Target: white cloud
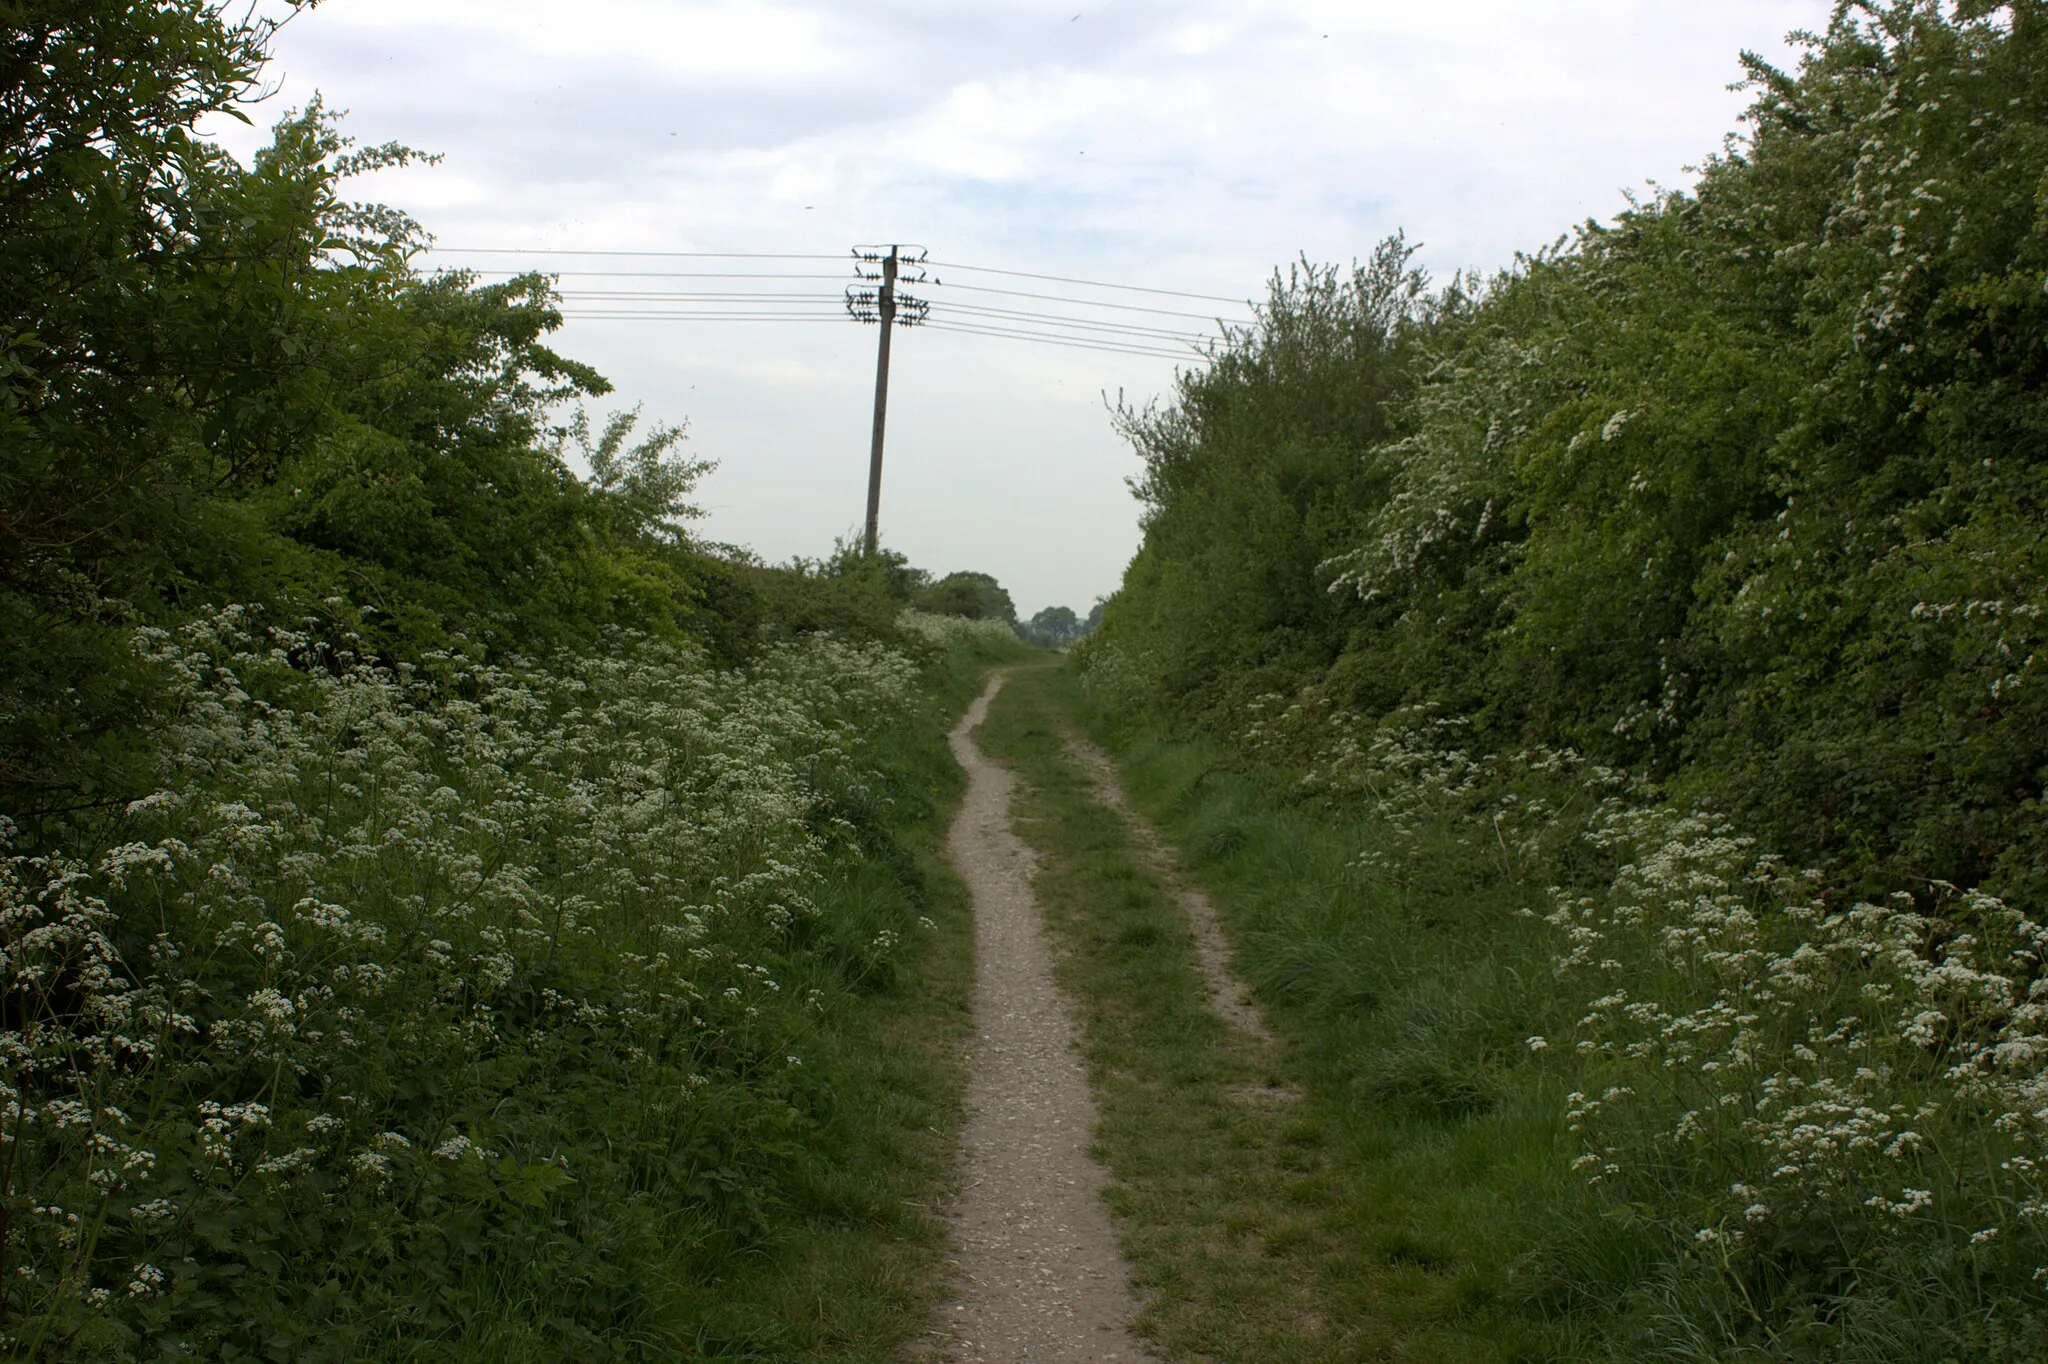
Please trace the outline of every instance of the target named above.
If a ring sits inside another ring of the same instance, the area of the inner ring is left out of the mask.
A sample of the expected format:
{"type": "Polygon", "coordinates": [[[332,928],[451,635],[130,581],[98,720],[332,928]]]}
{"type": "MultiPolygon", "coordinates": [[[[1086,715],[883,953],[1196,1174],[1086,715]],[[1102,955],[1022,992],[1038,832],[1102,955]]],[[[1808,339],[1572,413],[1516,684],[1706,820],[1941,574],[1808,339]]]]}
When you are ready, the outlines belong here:
{"type": "Polygon", "coordinates": [[[855,56],[834,31],[839,26],[827,11],[741,0],[718,3],[683,3],[678,0],[607,0],[566,5],[557,0],[439,0],[424,10],[419,0],[348,0],[309,22],[378,35],[409,35],[437,31],[453,42],[485,41],[521,52],[542,66],[583,62],[625,63],[688,76],[740,77],[787,82],[847,68],[855,56]]]}

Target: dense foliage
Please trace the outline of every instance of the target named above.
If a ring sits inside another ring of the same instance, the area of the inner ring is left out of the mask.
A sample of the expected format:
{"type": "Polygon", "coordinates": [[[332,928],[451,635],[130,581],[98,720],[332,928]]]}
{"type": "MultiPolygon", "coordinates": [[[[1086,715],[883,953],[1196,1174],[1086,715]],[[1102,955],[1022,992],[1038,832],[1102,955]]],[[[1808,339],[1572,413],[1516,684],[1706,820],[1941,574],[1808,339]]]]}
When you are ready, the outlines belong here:
{"type": "Polygon", "coordinates": [[[1569,1305],[1611,1326],[1615,1357],[2019,1359],[2043,1349],[2044,1167],[2041,906],[2048,893],[2048,700],[2042,675],[2048,590],[2048,6],[1877,0],[1841,4],[1792,74],[1751,59],[1749,123],[1686,191],[1661,192],[1492,278],[1428,288],[1397,239],[1356,272],[1296,269],[1211,367],[1184,375],[1172,407],[1126,415],[1144,467],[1145,542],[1085,659],[1092,690],[1113,709],[1207,730],[1289,778],[1294,796],[1364,813],[1372,840],[1349,872],[1375,888],[1355,925],[1301,908],[1272,980],[1383,1010],[1355,1051],[1360,1081],[1403,1056],[1435,1059],[1373,1091],[1378,1101],[1431,1104],[1445,1122],[1486,1121],[1503,1095],[1557,1087],[1569,1130],[1516,1129],[1572,1176],[1527,1264],[1569,1305]]]}
{"type": "Polygon", "coordinates": [[[1225,726],[1245,698],[1315,676],[1340,654],[1359,609],[1342,595],[1327,592],[1323,563],[1354,546],[1363,520],[1386,496],[1388,477],[1376,452],[1395,427],[1395,395],[1410,387],[1403,343],[1411,311],[1422,303],[1422,281],[1408,269],[1404,243],[1384,244],[1369,266],[1346,273],[1303,265],[1277,281],[1256,330],[1237,333],[1210,366],[1183,374],[1176,403],[1165,409],[1123,410],[1121,424],[1145,462],[1133,489],[1146,507],[1143,544],[1105,615],[1105,639],[1144,672],[1146,700],[1169,713],[1188,713],[1225,726]]]}
{"type": "Polygon", "coordinates": [[[1843,7],[1792,77],[1751,60],[1750,135],[1707,164],[1694,191],[1662,193],[1489,281],[1427,293],[1393,242],[1355,276],[1309,269],[1277,283],[1265,315],[1210,368],[1185,375],[1175,406],[1128,421],[1145,464],[1146,539],[1104,633],[1148,704],[1232,727],[1247,696],[1308,686],[1331,704],[1371,714],[1428,701],[1470,717],[1489,743],[1564,743],[1724,804],[1779,847],[1884,883],[1944,879],[2033,897],[2048,889],[2048,829],[2041,800],[2048,722],[2042,690],[2044,338],[2048,338],[2048,222],[2038,193],[2048,162],[2048,14],[2032,3],[1951,10],[1928,0],[1843,7]]]}

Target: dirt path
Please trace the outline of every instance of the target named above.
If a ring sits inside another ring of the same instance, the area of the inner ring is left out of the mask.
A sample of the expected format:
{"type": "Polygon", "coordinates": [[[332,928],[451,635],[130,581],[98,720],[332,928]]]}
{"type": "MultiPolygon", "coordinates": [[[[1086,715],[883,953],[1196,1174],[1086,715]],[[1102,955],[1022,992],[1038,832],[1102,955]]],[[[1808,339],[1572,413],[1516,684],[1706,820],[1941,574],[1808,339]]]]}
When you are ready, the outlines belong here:
{"type": "Polygon", "coordinates": [[[1096,801],[1122,817],[1137,856],[1174,898],[1186,918],[1195,950],[1196,965],[1207,987],[1209,1008],[1224,1021],[1260,1043],[1272,1043],[1275,1038],[1248,986],[1232,968],[1232,950],[1218,912],[1206,893],[1186,880],[1169,845],[1150,822],[1130,806],[1108,753],[1086,740],[1072,735],[1067,740],[1067,754],[1088,774],[1096,801]]]}
{"type": "Polygon", "coordinates": [[[1126,1331],[1135,1311],[1122,1258],[1100,1194],[1107,1176],[1088,1154],[1096,1114],[1080,1058],[1072,1010],[1054,982],[1041,911],[1031,891],[1032,855],[1011,829],[1011,795],[1016,779],[983,755],[970,738],[1003,683],[998,674],[948,738],[968,778],[967,793],[948,837],[952,862],[971,889],[976,925],[975,1039],[970,1064],[965,1135],[966,1185],[953,1219],[963,1291],[947,1313],[948,1354],[962,1364],[1034,1364],[1039,1361],[1135,1361],[1148,1358],[1126,1331]]]}

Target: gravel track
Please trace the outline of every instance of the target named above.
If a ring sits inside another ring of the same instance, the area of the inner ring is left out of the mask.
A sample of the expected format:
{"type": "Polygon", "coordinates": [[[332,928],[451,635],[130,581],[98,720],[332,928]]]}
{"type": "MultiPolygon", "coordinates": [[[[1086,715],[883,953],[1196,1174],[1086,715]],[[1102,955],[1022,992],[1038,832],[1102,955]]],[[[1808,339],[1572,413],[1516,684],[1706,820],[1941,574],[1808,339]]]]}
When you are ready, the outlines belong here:
{"type": "Polygon", "coordinates": [[[970,737],[1004,682],[998,673],[948,738],[969,779],[966,794],[949,835],[950,859],[971,890],[976,926],[975,1034],[970,1062],[964,1138],[965,1186],[952,1218],[962,1293],[945,1313],[943,1355],[962,1364],[1021,1364],[1056,1361],[1137,1361],[1151,1358],[1127,1331],[1135,1312],[1125,1264],[1100,1195],[1108,1177],[1089,1154],[1096,1114],[1078,1049],[1078,1031],[1071,1007],[1054,982],[1052,956],[1031,884],[1034,856],[1011,829],[1014,776],[984,756],[970,737]]]}

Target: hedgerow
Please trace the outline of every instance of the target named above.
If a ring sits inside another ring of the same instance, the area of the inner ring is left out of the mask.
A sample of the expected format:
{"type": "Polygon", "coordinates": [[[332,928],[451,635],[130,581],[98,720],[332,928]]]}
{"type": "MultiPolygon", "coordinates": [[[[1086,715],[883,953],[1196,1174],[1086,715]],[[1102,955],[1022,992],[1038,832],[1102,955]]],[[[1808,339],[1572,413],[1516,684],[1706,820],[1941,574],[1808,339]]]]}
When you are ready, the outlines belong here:
{"type": "Polygon", "coordinates": [[[1429,287],[1397,239],[1355,272],[1296,272],[1214,366],[1183,375],[1174,404],[1126,423],[1143,460],[1146,540],[1104,622],[1146,706],[1233,735],[1249,698],[1311,686],[1367,716],[1425,703],[1471,720],[1483,748],[1570,747],[1718,806],[1784,853],[1881,890],[1939,879],[2024,901],[2048,892],[2043,793],[2048,727],[2041,688],[2048,480],[2044,475],[2048,244],[2037,187],[2048,165],[2048,13],[2032,0],[2004,4],[1843,3],[1791,73],[1750,58],[1748,124],[1685,190],[1660,191],[1493,276],[1429,287]]]}
{"type": "MultiPolygon", "coordinates": [[[[1396,902],[1431,888],[1430,949],[1484,950],[1491,971],[1428,977],[1443,1018],[1417,1004],[1417,1089],[1438,1086],[1451,1119],[1549,1076],[1575,1132],[1524,1132],[1579,1192],[1558,1202],[1552,1243],[1528,1252],[1552,1304],[1608,1326],[1617,1358],[2033,1359],[2043,1353],[2043,1083],[2041,926],[2048,887],[2048,694],[2041,686],[2048,604],[2048,348],[2048,9],[2036,1],[1843,0],[1789,71],[1746,56],[1747,123],[1684,189],[1657,190],[1492,274],[1429,284],[1398,237],[1350,272],[1304,267],[1275,280],[1269,307],[1160,408],[1125,415],[1144,470],[1145,542],[1083,656],[1091,691],[1105,708],[1229,742],[1300,799],[1364,813],[1355,874],[1396,902]]],[[[1326,923],[1293,947],[1300,973],[1334,975],[1326,923]]],[[[1380,994],[1421,998],[1364,961],[1380,994]]],[[[1391,929],[1344,930],[1385,948],[1391,929]]]]}

